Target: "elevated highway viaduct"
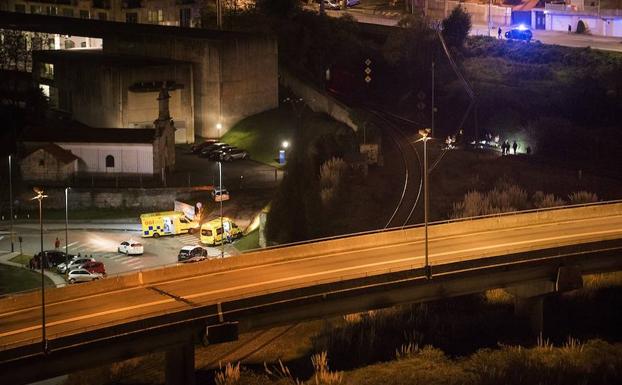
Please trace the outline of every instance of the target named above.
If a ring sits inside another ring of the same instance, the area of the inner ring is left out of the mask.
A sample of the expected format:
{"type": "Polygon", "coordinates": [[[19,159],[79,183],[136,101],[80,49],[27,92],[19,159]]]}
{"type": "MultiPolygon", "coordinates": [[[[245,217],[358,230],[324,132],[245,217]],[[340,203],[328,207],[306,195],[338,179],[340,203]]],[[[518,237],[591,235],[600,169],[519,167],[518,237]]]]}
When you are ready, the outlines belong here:
{"type": "Polygon", "coordinates": [[[597,204],[509,214],[439,223],[430,226],[430,258],[432,279],[425,278],[423,228],[417,227],[362,234],[257,251],[222,260],[143,271],[96,282],[46,291],[47,353],[42,353],[40,293],[34,292],[0,299],[0,375],[4,383],[22,384],[155,351],[166,351],[166,384],[194,384],[194,344],[206,338],[211,341],[219,331],[245,331],[305,320],[469,294],[495,288],[506,288],[515,295],[517,311],[529,316],[536,331],[542,326],[543,295],[582,287],[581,275],[622,269],[622,201],[597,204]]]}

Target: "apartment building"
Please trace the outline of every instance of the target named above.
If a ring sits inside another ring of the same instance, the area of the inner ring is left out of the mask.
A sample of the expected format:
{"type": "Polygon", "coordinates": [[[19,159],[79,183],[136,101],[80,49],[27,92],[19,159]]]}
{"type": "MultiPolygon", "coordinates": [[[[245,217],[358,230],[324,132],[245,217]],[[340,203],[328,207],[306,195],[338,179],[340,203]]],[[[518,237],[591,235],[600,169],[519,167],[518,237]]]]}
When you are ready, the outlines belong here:
{"type": "Polygon", "coordinates": [[[0,10],[13,12],[92,19],[132,23],[139,23],[186,27],[196,27],[200,24],[201,8],[206,5],[206,0],[39,0],[35,1],[23,0],[3,0],[0,4],[0,10]]]}

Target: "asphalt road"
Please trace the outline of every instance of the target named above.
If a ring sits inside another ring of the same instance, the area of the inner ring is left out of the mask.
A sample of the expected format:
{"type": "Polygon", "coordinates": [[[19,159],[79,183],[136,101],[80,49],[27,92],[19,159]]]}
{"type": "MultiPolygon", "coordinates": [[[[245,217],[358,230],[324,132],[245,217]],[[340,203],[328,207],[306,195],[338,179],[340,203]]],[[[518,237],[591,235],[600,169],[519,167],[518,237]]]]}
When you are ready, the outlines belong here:
{"type": "MultiPolygon", "coordinates": [[[[581,34],[554,31],[538,30],[532,30],[535,40],[539,41],[545,44],[553,44],[571,47],[589,47],[602,50],[622,52],[622,37],[609,37],[581,34]]],[[[345,13],[349,13],[359,22],[364,23],[391,26],[395,26],[400,19],[394,15],[387,16],[380,13],[375,14],[368,10],[358,9],[355,8],[347,11],[327,11],[327,15],[334,17],[339,17],[345,13]]],[[[472,25],[471,35],[488,35],[488,29],[487,25],[477,25],[472,25]]],[[[493,36],[497,36],[495,27],[490,34],[493,36]]],[[[503,32],[507,31],[507,27],[502,27],[503,32]]]]}
{"type": "MultiPolygon", "coordinates": [[[[305,259],[237,269],[229,271],[190,277],[158,284],[154,287],[138,287],[89,296],[88,301],[77,299],[53,303],[46,306],[48,338],[53,339],[59,336],[140,318],[246,296],[261,292],[282,290],[286,288],[305,286],[320,282],[330,282],[376,272],[423,267],[423,241],[417,241],[331,254],[322,253],[322,244],[315,244],[316,255],[305,259]]],[[[622,215],[613,216],[474,233],[430,240],[430,264],[436,264],[576,243],[618,238],[622,237],[622,215]]],[[[0,348],[36,341],[41,336],[40,307],[34,307],[0,314],[0,348]]]]}

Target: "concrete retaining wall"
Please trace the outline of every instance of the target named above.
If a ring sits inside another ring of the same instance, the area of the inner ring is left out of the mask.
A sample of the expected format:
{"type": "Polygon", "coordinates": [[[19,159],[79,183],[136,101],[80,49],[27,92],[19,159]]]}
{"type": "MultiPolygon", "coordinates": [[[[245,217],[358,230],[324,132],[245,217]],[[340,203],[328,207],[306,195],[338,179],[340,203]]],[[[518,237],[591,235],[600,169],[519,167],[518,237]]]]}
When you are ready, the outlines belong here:
{"type": "Polygon", "coordinates": [[[295,77],[287,71],[282,68],[280,70],[279,82],[284,86],[290,89],[298,96],[304,100],[305,104],[315,112],[322,112],[328,114],[334,119],[346,125],[356,131],[358,130],[358,125],[351,119],[349,109],[344,105],[322,92],[306,84],[295,77]]]}
{"type": "MultiPolygon", "coordinates": [[[[202,191],[210,191],[209,187],[193,187],[191,188],[167,188],[143,189],[139,188],[117,189],[96,189],[92,188],[84,189],[78,188],[70,190],[68,204],[70,209],[89,209],[93,208],[112,209],[121,209],[142,208],[148,210],[172,210],[174,201],[190,199],[192,195],[202,191]]],[[[64,189],[51,188],[46,190],[48,197],[44,202],[45,208],[58,209],[65,209],[64,189]]],[[[31,202],[32,193],[22,193],[17,199],[24,203],[24,207],[35,207],[36,202],[31,202]]]]}

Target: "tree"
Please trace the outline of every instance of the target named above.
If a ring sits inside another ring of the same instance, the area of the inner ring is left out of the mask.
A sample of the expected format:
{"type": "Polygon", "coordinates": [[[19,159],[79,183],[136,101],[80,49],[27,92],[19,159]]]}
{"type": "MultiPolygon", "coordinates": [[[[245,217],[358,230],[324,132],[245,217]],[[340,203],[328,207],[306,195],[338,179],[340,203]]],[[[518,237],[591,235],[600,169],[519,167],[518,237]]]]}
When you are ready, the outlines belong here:
{"type": "Polygon", "coordinates": [[[471,17],[461,6],[456,6],[447,18],[443,20],[442,25],[443,29],[442,33],[448,45],[453,47],[460,48],[463,46],[472,26],[471,17]]]}
{"type": "Polygon", "coordinates": [[[256,7],[262,12],[268,15],[280,17],[289,16],[299,11],[300,7],[300,2],[297,0],[257,0],[256,7]]]}

